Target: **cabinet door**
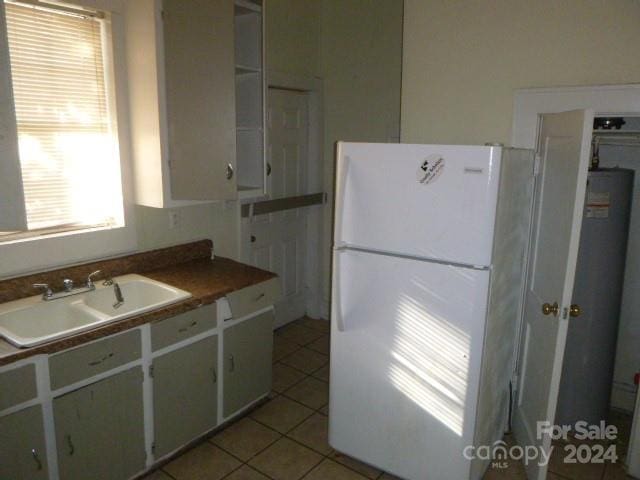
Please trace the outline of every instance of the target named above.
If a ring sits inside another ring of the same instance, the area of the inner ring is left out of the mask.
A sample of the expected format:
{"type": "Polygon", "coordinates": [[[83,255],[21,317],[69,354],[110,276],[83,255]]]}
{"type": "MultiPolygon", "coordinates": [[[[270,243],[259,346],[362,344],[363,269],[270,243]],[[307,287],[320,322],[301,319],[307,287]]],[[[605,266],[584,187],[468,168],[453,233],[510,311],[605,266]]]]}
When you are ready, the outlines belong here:
{"type": "Polygon", "coordinates": [[[146,457],[144,439],[142,387],[143,376],[141,367],[134,368],[54,399],[53,404],[60,479],[122,480],[130,477],[144,469],[146,457]]]}
{"type": "Polygon", "coordinates": [[[36,480],[48,478],[46,454],[41,407],[37,405],[20,411],[4,417],[0,417],[0,479],[29,479],[36,480]]]}
{"type": "Polygon", "coordinates": [[[223,413],[226,418],[266,394],[271,390],[273,335],[274,314],[271,310],[224,330],[223,346],[224,354],[223,413]]]}
{"type": "Polygon", "coordinates": [[[217,346],[218,336],[212,336],[156,358],[153,362],[153,372],[155,443],[155,455],[159,458],[176,449],[216,426],[217,422],[217,346]],[[175,414],[180,411],[184,414],[175,414]]]}
{"type": "Polygon", "coordinates": [[[163,7],[167,118],[172,197],[177,200],[209,200],[228,199],[237,197],[234,171],[236,154],[235,111],[234,18],[234,2],[230,0],[164,0],[163,7]]]}

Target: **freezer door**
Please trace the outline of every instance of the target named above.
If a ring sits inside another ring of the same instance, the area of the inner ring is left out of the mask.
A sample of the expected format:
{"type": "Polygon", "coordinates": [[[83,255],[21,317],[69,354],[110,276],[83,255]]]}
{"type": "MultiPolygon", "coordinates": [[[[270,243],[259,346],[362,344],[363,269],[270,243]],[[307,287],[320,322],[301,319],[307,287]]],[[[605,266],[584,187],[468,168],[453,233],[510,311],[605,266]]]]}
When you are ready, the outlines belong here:
{"type": "Polygon", "coordinates": [[[336,191],[334,245],[339,246],[345,245],[474,265],[490,265],[502,147],[389,144],[351,143],[339,142],[337,152],[336,191]]]}
{"type": "Polygon", "coordinates": [[[356,251],[348,250],[334,251],[334,268],[332,302],[329,439],[332,448],[408,480],[460,480],[469,478],[470,461],[463,457],[464,447],[472,444],[475,421],[489,278],[489,270],[480,270],[356,251]]]}

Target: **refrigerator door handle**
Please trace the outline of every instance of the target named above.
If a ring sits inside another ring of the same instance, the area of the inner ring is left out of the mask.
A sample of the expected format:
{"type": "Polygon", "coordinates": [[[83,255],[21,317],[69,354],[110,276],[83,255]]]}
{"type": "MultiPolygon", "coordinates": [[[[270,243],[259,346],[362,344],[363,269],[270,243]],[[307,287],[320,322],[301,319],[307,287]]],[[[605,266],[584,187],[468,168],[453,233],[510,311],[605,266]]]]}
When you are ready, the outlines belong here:
{"type": "Polygon", "coordinates": [[[340,276],[341,278],[340,262],[339,258],[345,252],[337,249],[334,254],[334,263],[333,267],[335,273],[332,287],[333,289],[333,314],[335,318],[337,330],[340,332],[345,332],[344,323],[342,315],[342,311],[340,291],[340,276]]]}
{"type": "Polygon", "coordinates": [[[343,208],[335,207],[343,202],[346,184],[349,168],[350,158],[347,156],[342,156],[340,152],[340,143],[338,146],[338,158],[342,160],[342,161],[338,163],[337,180],[337,186],[335,194],[335,202],[334,200],[335,215],[334,243],[343,243],[342,237],[343,215],[343,208]]]}

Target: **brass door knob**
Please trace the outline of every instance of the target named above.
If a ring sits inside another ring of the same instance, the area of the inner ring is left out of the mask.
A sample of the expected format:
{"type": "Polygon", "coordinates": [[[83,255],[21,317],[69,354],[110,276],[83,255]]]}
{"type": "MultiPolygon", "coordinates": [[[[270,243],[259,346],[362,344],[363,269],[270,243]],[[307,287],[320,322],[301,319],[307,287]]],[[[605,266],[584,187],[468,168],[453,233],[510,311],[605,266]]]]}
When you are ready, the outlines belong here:
{"type": "Polygon", "coordinates": [[[558,315],[559,307],[557,301],[552,304],[548,303],[544,303],[542,306],[542,312],[544,315],[548,315],[553,314],[551,315],[556,316],[558,315]]]}
{"type": "Polygon", "coordinates": [[[580,316],[581,312],[581,309],[579,305],[577,304],[572,304],[570,307],[570,316],[572,317],[576,317],[580,316]]]}

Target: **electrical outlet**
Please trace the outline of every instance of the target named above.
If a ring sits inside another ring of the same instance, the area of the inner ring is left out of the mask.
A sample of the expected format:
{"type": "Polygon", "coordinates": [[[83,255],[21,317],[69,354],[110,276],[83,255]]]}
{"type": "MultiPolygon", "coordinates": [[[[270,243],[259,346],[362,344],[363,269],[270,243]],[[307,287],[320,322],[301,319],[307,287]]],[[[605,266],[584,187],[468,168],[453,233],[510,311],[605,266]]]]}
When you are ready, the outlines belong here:
{"type": "Polygon", "coordinates": [[[169,229],[174,229],[178,227],[179,223],[179,215],[177,211],[169,211],[169,229]]]}

